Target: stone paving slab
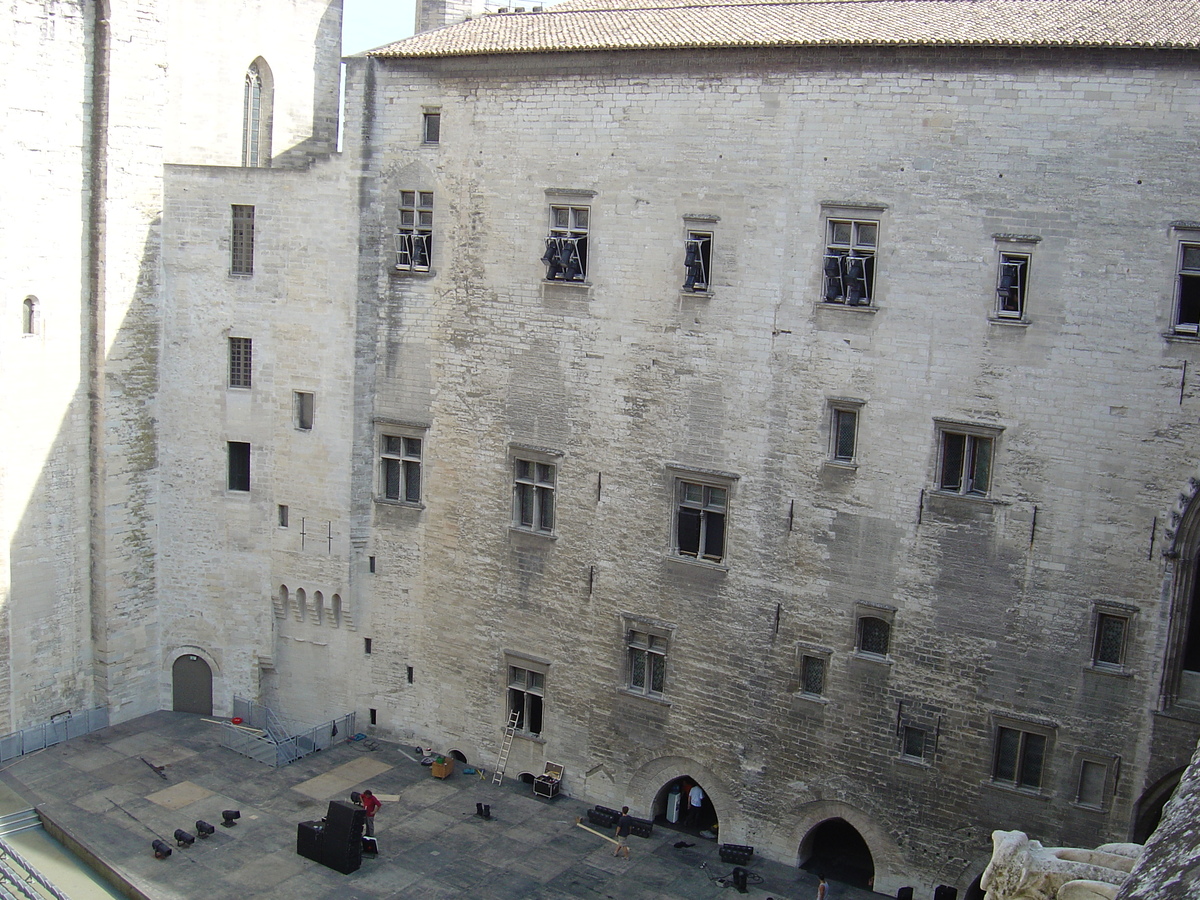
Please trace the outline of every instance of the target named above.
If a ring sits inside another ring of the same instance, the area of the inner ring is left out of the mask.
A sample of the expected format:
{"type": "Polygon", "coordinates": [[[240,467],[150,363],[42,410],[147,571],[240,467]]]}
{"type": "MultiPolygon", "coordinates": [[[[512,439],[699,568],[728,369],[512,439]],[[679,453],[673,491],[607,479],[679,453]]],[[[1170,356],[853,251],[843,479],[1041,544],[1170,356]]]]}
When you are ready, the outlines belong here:
{"type": "MultiPolygon", "coordinates": [[[[719,860],[716,844],[657,826],[651,839],[632,839],[630,861],[612,857],[613,844],[574,826],[588,807],[564,794],[552,800],[533,797],[529,786],[514,778],[500,786],[460,773],[439,781],[400,748],[380,741],[345,742],[282,768],[274,769],[219,746],[220,728],[189,714],[160,712],[51,747],[13,763],[0,778],[133,886],[131,896],[160,900],[244,900],[256,897],[298,900],[433,900],[470,897],[486,900],[709,900],[725,892],[699,866],[704,861],[714,875],[733,869],[719,860]],[[324,816],[327,799],[364,788],[400,799],[385,803],[375,821],[381,854],[345,876],[296,854],[296,823],[324,816]],[[198,817],[217,825],[216,834],[161,861],[153,858],[149,843],[156,837],[171,843],[175,827],[192,832],[198,817]],[[238,808],[243,815],[234,828],[220,828],[221,809],[238,808]],[[493,817],[488,822],[475,815],[477,802],[491,805],[493,817]],[[140,760],[165,767],[165,781],[140,760]],[[683,837],[696,846],[675,850],[674,843],[683,837]]],[[[764,878],[744,895],[752,900],[808,900],[815,895],[816,878],[789,866],[755,858],[748,868],[764,878]]],[[[882,896],[836,885],[838,900],[865,900],[882,896]]]]}

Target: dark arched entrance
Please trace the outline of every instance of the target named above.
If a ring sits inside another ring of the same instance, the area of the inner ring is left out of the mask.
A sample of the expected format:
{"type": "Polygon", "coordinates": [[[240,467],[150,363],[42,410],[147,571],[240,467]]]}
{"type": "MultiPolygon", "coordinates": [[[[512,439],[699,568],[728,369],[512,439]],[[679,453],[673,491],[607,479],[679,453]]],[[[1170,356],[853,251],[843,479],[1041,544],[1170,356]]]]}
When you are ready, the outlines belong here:
{"type": "Polygon", "coordinates": [[[173,703],[172,708],[175,711],[208,715],[212,715],[212,672],[207,663],[197,655],[187,654],[176,659],[172,668],[173,703]]]}
{"type": "Polygon", "coordinates": [[[688,776],[683,776],[666,783],[657,794],[653,808],[655,813],[654,821],[663,826],[697,835],[712,837],[717,835],[719,826],[717,812],[709,797],[697,780],[688,776]],[[689,797],[693,788],[698,786],[702,795],[701,804],[698,811],[689,811],[689,797]]]}
{"type": "Polygon", "coordinates": [[[1173,794],[1181,779],[1185,768],[1180,768],[1161,779],[1153,786],[1143,793],[1137,804],[1131,840],[1138,843],[1145,843],[1157,827],[1161,819],[1163,807],[1173,794]]]}
{"type": "Polygon", "coordinates": [[[817,874],[822,874],[829,879],[865,889],[873,889],[874,865],[870,851],[865,841],[856,829],[842,818],[833,818],[820,823],[802,841],[799,854],[802,869],[817,874]]]}

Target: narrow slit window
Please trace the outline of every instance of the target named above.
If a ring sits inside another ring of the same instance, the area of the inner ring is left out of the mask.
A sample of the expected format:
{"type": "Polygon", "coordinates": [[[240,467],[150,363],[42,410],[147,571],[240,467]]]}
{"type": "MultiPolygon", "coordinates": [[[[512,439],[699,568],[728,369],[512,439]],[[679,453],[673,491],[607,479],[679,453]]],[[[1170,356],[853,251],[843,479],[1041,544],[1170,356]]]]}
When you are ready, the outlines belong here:
{"type": "Polygon", "coordinates": [[[252,384],[252,338],[232,337],[229,340],[229,372],[228,383],[231,388],[250,388],[252,384]]]}
{"type": "Polygon", "coordinates": [[[315,402],[315,397],[313,393],[309,392],[295,391],[294,396],[296,427],[301,430],[309,430],[313,429],[315,402]]]}
{"type": "Polygon", "coordinates": [[[232,205],[231,257],[231,273],[235,275],[252,275],[254,268],[254,237],[255,207],[251,205],[232,205]]]}
{"type": "Polygon", "coordinates": [[[251,444],[244,442],[229,441],[227,445],[228,457],[228,465],[227,486],[229,491],[249,492],[251,488],[251,444]]]}

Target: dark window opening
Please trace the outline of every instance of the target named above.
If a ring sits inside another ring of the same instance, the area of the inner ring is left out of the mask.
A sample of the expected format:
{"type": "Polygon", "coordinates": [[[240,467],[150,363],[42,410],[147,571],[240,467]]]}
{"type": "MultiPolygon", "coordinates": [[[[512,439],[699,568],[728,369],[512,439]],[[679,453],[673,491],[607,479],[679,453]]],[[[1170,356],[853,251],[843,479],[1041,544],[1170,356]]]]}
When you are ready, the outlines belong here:
{"type": "Polygon", "coordinates": [[[373,643],[371,638],[364,638],[364,655],[371,655],[373,648],[373,643]]]}
{"type": "Polygon", "coordinates": [[[412,684],[414,683],[414,670],[413,666],[406,666],[407,683],[412,684]]]}
{"type": "Polygon", "coordinates": [[[421,498],[421,473],[423,442],[421,438],[387,435],[382,436],[381,469],[384,498],[412,503],[419,503],[421,498]]]}
{"type": "Polygon", "coordinates": [[[435,144],[440,142],[440,112],[436,111],[426,111],[423,115],[423,126],[422,139],[424,143],[435,144]]]}
{"type": "Polygon", "coordinates": [[[411,271],[429,271],[431,265],[433,208],[434,200],[432,191],[401,191],[399,231],[396,236],[396,269],[411,271]]]}
{"type": "Polygon", "coordinates": [[[927,732],[923,729],[915,727],[905,726],[903,730],[902,756],[910,758],[923,760],[925,755],[927,732]]]}
{"type": "Polygon", "coordinates": [[[369,572],[373,574],[376,572],[376,556],[369,556],[369,572]]]}
{"type": "Polygon", "coordinates": [[[629,685],[631,690],[639,693],[661,697],[665,689],[665,671],[667,648],[667,638],[631,630],[628,637],[628,644],[630,675],[629,685]]]}
{"type": "Polygon", "coordinates": [[[993,438],[948,432],[942,434],[942,456],[939,489],[956,493],[985,496],[990,488],[990,475],[992,462],[993,438]]]}
{"type": "Polygon", "coordinates": [[[289,506],[280,504],[282,505],[278,505],[278,523],[280,527],[289,527],[289,506]]]}
{"type": "Polygon", "coordinates": [[[1005,727],[1000,727],[997,733],[995,755],[993,767],[993,780],[1006,783],[1016,787],[1036,790],[1040,788],[1046,749],[1046,736],[1005,727]]]}
{"type": "Polygon", "coordinates": [[[1177,288],[1178,296],[1177,312],[1175,330],[1180,333],[1197,334],[1200,330],[1200,244],[1182,244],[1180,248],[1180,263],[1177,288]]]}
{"type": "Polygon", "coordinates": [[[1022,319],[1024,313],[1029,256],[1023,254],[1001,253],[998,273],[997,290],[997,317],[1022,319]]]}
{"type": "Polygon", "coordinates": [[[676,529],[677,554],[713,562],[721,562],[725,554],[725,527],[727,500],[727,488],[678,481],[676,529]]]}
{"type": "Polygon", "coordinates": [[[814,696],[823,696],[825,681],[825,661],[822,657],[804,656],[802,662],[801,681],[802,692],[814,696]]]}
{"type": "Polygon", "coordinates": [[[549,464],[517,459],[514,463],[514,523],[518,528],[544,533],[552,533],[554,525],[554,495],[556,479],[556,466],[549,464]]]}
{"type": "Polygon", "coordinates": [[[374,708],[369,708],[369,725],[377,725],[377,710],[374,708]]]}
{"type": "Polygon", "coordinates": [[[228,489],[232,491],[247,492],[251,490],[251,447],[249,443],[232,441],[227,443],[228,451],[228,489]]]}
{"type": "Polygon", "coordinates": [[[833,459],[842,462],[851,462],[855,459],[856,439],[857,412],[853,410],[841,409],[833,409],[833,459]]]}
{"type": "Polygon", "coordinates": [[[309,430],[313,429],[315,397],[313,393],[296,391],[294,395],[295,401],[296,427],[301,430],[309,430]]]}
{"type": "Polygon", "coordinates": [[[509,666],[508,708],[510,713],[517,712],[516,730],[540,736],[543,728],[543,708],[544,674],[513,666],[509,666]]]}
{"type": "Polygon", "coordinates": [[[880,656],[886,656],[889,650],[890,638],[890,624],[885,620],[870,616],[864,616],[859,619],[858,628],[858,652],[880,656]]]}
{"type": "Polygon", "coordinates": [[[1098,615],[1093,655],[1093,664],[1099,666],[1119,667],[1123,665],[1126,629],[1128,620],[1124,617],[1105,614],[1098,615]]]}
{"type": "Polygon", "coordinates": [[[709,288],[709,274],[711,270],[711,260],[712,234],[708,232],[689,231],[685,244],[685,281],[683,285],[684,290],[696,292],[707,292],[709,288]]]}

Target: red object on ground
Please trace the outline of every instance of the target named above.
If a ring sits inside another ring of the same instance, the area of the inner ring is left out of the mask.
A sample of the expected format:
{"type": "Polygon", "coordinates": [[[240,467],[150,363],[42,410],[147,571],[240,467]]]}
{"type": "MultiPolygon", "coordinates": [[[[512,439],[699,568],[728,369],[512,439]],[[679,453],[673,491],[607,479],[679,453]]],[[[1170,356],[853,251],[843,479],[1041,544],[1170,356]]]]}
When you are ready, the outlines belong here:
{"type": "Polygon", "coordinates": [[[243,719],[240,717],[234,717],[230,720],[232,724],[239,725],[243,723],[243,719]]]}

